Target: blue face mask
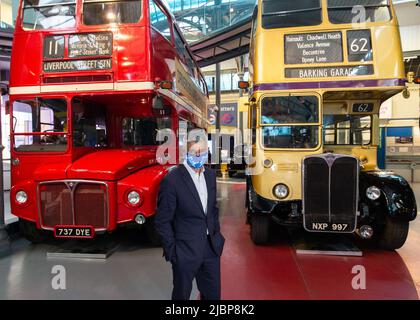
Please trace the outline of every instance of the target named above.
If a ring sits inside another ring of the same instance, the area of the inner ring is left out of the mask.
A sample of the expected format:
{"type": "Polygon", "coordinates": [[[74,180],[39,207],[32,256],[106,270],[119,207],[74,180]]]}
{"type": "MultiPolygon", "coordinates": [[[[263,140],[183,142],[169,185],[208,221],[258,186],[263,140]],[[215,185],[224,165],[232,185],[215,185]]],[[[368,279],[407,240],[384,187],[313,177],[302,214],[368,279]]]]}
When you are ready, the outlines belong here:
{"type": "Polygon", "coordinates": [[[202,168],[207,161],[208,159],[208,152],[204,153],[203,153],[197,156],[198,155],[188,153],[186,159],[189,166],[197,170],[202,168]]]}

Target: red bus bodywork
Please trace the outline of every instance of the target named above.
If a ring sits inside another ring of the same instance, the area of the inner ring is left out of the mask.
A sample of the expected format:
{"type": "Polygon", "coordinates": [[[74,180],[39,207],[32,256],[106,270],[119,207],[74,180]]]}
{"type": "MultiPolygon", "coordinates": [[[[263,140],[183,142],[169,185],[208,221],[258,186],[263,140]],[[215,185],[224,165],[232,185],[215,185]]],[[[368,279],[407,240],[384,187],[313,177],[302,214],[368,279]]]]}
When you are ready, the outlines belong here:
{"type": "MultiPolygon", "coordinates": [[[[168,17],[172,36],[171,42],[150,24],[149,11],[149,1],[141,0],[141,17],[137,23],[89,26],[82,23],[82,0],[76,0],[75,26],[69,29],[24,30],[22,26],[22,2],[16,23],[11,64],[10,94],[11,116],[11,144],[12,172],[11,207],[12,213],[22,220],[35,223],[37,229],[53,230],[58,226],[94,226],[95,233],[115,230],[118,224],[134,221],[136,215],[141,214],[147,219],[154,215],[159,184],[171,165],[160,165],[156,159],[157,146],[125,146],[122,140],[122,122],[124,118],[163,117],[170,118],[171,127],[176,133],[180,120],[187,121],[195,127],[207,128],[207,90],[202,76],[194,61],[195,75],[188,67],[184,57],[180,55],[174,42],[175,22],[163,4],[158,0],[154,1],[168,17]],[[35,99],[64,99],[67,103],[67,119],[65,133],[49,132],[48,137],[60,136],[68,143],[63,151],[30,149],[22,152],[16,146],[16,140],[30,136],[32,140],[45,136],[46,132],[15,132],[14,102],[35,99]],[[85,105],[102,107],[105,113],[107,141],[106,147],[74,146],[73,118],[73,108],[75,97],[85,105]],[[69,57],[69,38],[75,35],[99,34],[108,32],[112,37],[112,54],[105,56],[69,57]],[[64,57],[45,59],[45,49],[51,36],[64,37],[64,57]],[[77,60],[84,60],[85,65],[98,65],[100,59],[111,61],[111,68],[75,71],[61,70],[77,60]],[[138,205],[129,205],[126,194],[136,190],[142,198],[138,205]],[[27,194],[27,201],[20,204],[15,197],[20,190],[27,194]],[[158,96],[165,109],[157,110],[152,107],[158,96]],[[161,88],[162,82],[173,84],[173,89],[161,88]]],[[[178,136],[173,147],[178,149],[178,136]]]]}

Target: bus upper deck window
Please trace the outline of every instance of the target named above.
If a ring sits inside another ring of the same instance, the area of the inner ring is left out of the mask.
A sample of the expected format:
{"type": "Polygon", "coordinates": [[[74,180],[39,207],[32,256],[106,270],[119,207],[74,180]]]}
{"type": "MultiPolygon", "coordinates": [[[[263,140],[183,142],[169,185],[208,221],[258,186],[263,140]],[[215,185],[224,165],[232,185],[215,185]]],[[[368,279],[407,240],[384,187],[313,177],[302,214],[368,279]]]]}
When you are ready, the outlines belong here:
{"type": "Polygon", "coordinates": [[[76,0],[24,0],[23,5],[23,23],[22,27],[27,30],[34,30],[71,28],[75,26],[76,0]]]}
{"type": "Polygon", "coordinates": [[[330,22],[337,24],[359,23],[372,22],[382,22],[389,21],[391,18],[389,0],[352,0],[348,1],[338,0],[328,0],[328,13],[330,22]]]}
{"type": "Polygon", "coordinates": [[[322,21],[322,9],[320,0],[301,0],[297,1],[283,0],[263,0],[262,23],[262,27],[266,29],[283,28],[319,25],[322,21]]]}
{"type": "Polygon", "coordinates": [[[117,0],[113,1],[105,0],[84,0],[83,9],[83,23],[86,25],[99,25],[116,23],[119,24],[135,23],[139,21],[141,14],[141,0],[117,0]]]}

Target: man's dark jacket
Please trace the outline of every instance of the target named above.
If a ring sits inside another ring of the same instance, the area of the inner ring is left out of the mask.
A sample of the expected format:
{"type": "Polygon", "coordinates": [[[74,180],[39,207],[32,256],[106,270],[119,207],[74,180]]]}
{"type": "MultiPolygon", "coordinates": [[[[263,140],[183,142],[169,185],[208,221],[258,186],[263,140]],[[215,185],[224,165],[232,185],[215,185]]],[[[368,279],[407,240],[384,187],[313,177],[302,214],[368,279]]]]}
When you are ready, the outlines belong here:
{"type": "Polygon", "coordinates": [[[190,264],[191,267],[196,267],[202,260],[205,252],[205,248],[207,240],[207,229],[211,241],[212,247],[215,253],[220,256],[222,252],[225,240],[220,232],[219,213],[216,202],[216,176],[213,170],[206,168],[204,172],[207,188],[208,197],[207,206],[207,213],[205,214],[198,192],[190,175],[184,165],[179,165],[170,171],[163,180],[159,189],[157,212],[155,219],[155,227],[161,238],[166,260],[175,263],[183,263],[190,264]]]}

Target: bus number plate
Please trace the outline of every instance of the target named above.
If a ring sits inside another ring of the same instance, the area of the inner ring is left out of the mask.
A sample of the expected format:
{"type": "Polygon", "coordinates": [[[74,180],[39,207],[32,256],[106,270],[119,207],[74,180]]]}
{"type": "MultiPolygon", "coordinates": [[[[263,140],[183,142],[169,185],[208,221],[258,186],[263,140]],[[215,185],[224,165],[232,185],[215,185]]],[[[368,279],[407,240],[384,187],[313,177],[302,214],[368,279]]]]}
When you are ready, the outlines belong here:
{"type": "Polygon", "coordinates": [[[44,48],[43,53],[44,59],[60,59],[64,58],[64,54],[65,40],[64,36],[49,36],[44,39],[44,48]]]}
{"type": "Polygon", "coordinates": [[[310,227],[310,231],[321,232],[344,232],[344,233],[350,230],[351,231],[349,226],[348,224],[336,223],[318,223],[314,222],[308,227],[310,227]]]}
{"type": "Polygon", "coordinates": [[[372,103],[355,103],[357,104],[353,104],[353,113],[370,113],[374,111],[374,104],[372,103]]]}
{"type": "Polygon", "coordinates": [[[373,53],[371,37],[371,30],[352,30],[347,32],[348,54],[348,58],[350,62],[369,61],[373,61],[373,53]]]}
{"type": "Polygon", "coordinates": [[[56,226],[54,230],[54,236],[57,238],[73,238],[86,239],[90,239],[94,237],[94,228],[91,226],[82,226],[84,227],[76,226],[56,226]]]}

